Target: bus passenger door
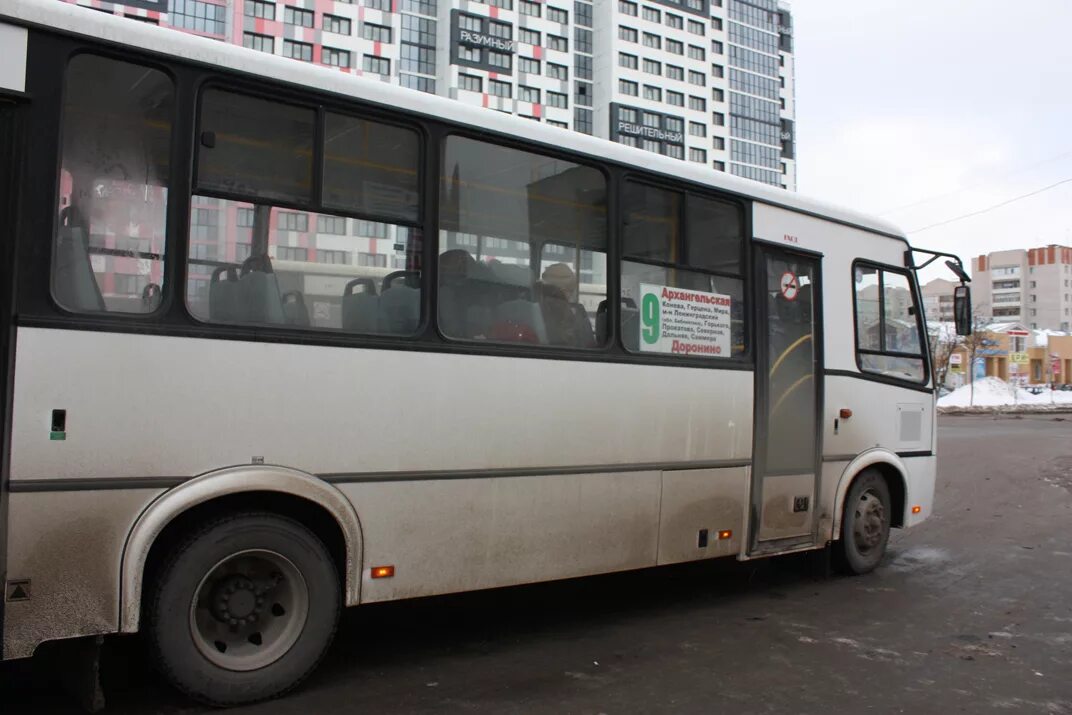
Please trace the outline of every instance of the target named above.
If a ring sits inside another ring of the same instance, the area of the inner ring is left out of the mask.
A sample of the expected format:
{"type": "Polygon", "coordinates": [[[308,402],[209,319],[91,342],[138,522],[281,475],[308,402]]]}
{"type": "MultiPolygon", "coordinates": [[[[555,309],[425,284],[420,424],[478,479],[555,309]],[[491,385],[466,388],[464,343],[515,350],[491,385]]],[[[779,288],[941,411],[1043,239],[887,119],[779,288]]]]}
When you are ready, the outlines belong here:
{"type": "Polygon", "coordinates": [[[767,246],[756,246],[757,312],[754,451],[751,496],[750,554],[757,555],[812,545],[816,526],[815,514],[819,491],[822,391],[822,356],[820,266],[818,257],[767,246]]]}

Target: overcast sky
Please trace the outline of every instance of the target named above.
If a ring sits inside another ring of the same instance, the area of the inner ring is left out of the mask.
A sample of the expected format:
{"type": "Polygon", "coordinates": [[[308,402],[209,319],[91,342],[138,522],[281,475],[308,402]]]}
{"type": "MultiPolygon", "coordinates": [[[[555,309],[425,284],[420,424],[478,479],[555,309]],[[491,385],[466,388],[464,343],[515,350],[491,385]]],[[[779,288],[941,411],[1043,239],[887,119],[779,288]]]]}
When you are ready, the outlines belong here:
{"type": "Polygon", "coordinates": [[[1055,244],[1072,245],[1072,182],[982,215],[917,233],[913,230],[1002,202],[1072,177],[1072,0],[795,0],[793,4],[796,68],[799,192],[883,216],[907,230],[912,244],[958,253],[970,268],[970,257],[987,251],[1055,244]]]}

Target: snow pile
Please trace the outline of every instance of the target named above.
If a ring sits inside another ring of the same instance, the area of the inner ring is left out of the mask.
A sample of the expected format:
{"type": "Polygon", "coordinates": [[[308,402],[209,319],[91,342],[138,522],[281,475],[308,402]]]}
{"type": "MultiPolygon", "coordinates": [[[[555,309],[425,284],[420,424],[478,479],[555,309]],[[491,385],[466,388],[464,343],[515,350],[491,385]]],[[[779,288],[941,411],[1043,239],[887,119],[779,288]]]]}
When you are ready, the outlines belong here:
{"type": "Polygon", "coordinates": [[[974,381],[974,402],[972,398],[972,387],[969,383],[940,398],[937,403],[939,407],[992,407],[1014,405],[1033,405],[1072,404],[1072,391],[1051,391],[1047,389],[1037,395],[1012,385],[996,377],[988,377],[974,381]]]}

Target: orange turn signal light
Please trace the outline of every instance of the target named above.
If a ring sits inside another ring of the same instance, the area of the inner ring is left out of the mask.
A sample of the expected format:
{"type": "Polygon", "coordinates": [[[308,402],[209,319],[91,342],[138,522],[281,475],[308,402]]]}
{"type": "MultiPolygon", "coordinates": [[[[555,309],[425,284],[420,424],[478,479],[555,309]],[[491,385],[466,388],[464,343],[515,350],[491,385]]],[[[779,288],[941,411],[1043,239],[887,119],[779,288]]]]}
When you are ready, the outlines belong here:
{"type": "Polygon", "coordinates": [[[718,533],[718,540],[726,540],[732,537],[732,530],[720,530],[718,533]]]}
{"type": "Polygon", "coordinates": [[[386,578],[393,577],[395,572],[395,567],[392,565],[380,566],[372,567],[371,572],[371,577],[375,579],[380,578],[386,578]]]}
{"type": "Polygon", "coordinates": [[[911,511],[913,514],[917,514],[921,513],[922,507],[918,505],[916,505],[912,507],[911,511]]]}

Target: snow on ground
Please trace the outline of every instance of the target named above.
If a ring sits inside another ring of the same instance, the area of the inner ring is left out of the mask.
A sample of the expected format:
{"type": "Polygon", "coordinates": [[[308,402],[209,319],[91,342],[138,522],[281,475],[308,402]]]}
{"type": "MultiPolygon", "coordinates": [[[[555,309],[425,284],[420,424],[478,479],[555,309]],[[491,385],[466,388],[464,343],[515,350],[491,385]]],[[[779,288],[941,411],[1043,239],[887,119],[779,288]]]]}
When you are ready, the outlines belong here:
{"type": "Polygon", "coordinates": [[[1072,404],[1072,391],[1044,391],[1038,395],[1033,394],[1022,388],[1018,388],[998,378],[988,377],[974,381],[974,400],[972,400],[972,385],[967,384],[938,399],[938,407],[965,407],[969,406],[986,407],[1014,405],[1031,405],[1072,404]]]}

